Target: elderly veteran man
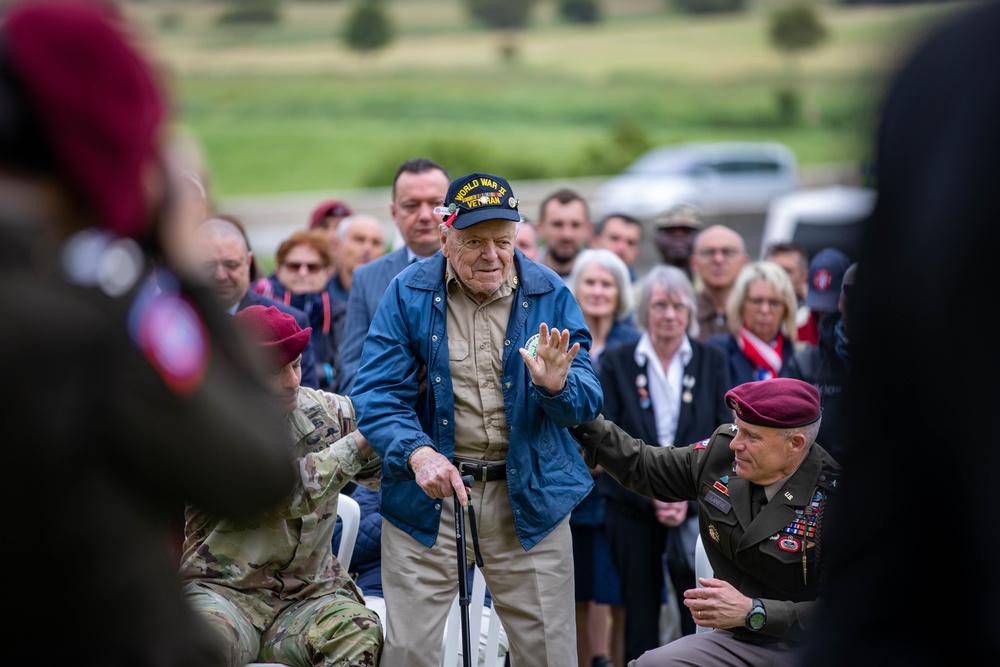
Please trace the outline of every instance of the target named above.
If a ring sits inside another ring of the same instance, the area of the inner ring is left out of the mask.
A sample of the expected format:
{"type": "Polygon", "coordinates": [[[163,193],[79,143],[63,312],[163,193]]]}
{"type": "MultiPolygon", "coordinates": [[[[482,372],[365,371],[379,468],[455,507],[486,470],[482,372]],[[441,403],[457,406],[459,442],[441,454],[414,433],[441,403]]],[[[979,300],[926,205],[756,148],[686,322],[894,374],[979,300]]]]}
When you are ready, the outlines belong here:
{"type": "Polygon", "coordinates": [[[256,340],[266,364],[272,392],[285,413],[290,447],[300,477],[286,501],[254,520],[232,521],[189,506],[186,511],[184,551],[180,572],[190,604],[223,636],[229,647],[229,666],[237,667],[255,660],[277,661],[288,664],[333,667],[370,667],[378,663],[384,637],[378,615],[364,606],[361,592],[331,552],[339,492],[352,478],[367,486],[377,487],[381,472],[381,462],[355,427],[354,408],[347,397],[301,387],[301,355],[310,337],[310,328],[301,329],[293,316],[272,307],[252,306],[238,312],[234,320],[256,340]]]}
{"type": "Polygon", "coordinates": [[[588,465],[599,465],[628,489],[664,501],[695,500],[699,503],[700,533],[716,577],[699,579],[700,586],[685,592],[685,602],[698,626],[714,630],[683,637],[646,653],[629,664],[633,667],[691,664],[708,665],[796,665],[794,648],[804,639],[814,608],[821,571],[822,517],[831,493],[836,491],[841,466],[815,441],[821,422],[820,397],[812,385],[795,379],[775,379],[741,384],[727,392],[725,402],[734,411],[734,423],[721,425],[708,439],[685,447],[665,448],[646,445],[602,418],[570,429],[583,448],[588,465]]]}
{"type": "MultiPolygon", "coordinates": [[[[383,664],[432,667],[440,663],[441,634],[451,603],[459,587],[454,499],[475,507],[485,580],[508,638],[513,665],[576,665],[573,565],[569,513],[594,485],[566,427],[598,416],[604,399],[588,355],[591,340],[574,295],[553,271],[526,258],[514,245],[520,217],[517,199],[505,178],[476,172],[451,181],[441,215],[441,251],[395,276],[380,304],[364,345],[361,367],[352,397],[358,408],[360,428],[382,458],[385,472],[381,491],[383,580],[388,628],[383,664]],[[540,337],[574,350],[556,383],[533,380],[521,348],[534,347],[540,337]],[[461,477],[471,473],[477,480],[468,496],[461,477]]],[[[473,540],[467,540],[471,563],[473,540]]]]}

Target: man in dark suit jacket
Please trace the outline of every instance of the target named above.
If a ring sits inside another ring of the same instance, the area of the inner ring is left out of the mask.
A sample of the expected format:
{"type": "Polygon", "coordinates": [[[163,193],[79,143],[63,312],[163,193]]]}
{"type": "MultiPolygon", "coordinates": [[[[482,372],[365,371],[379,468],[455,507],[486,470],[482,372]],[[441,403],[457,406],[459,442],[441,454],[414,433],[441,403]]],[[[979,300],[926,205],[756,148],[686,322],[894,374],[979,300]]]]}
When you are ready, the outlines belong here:
{"type": "MultiPolygon", "coordinates": [[[[253,255],[241,230],[230,221],[220,218],[211,218],[200,224],[198,232],[201,253],[201,266],[210,285],[225,307],[231,315],[252,305],[273,306],[295,318],[300,327],[304,329],[309,327],[308,317],[303,311],[250,291],[250,271],[253,255]]],[[[303,350],[301,385],[311,388],[319,388],[316,372],[315,352],[311,343],[303,350]]]]}
{"type": "Polygon", "coordinates": [[[353,388],[360,362],[364,341],[376,310],[387,287],[394,277],[410,263],[431,256],[440,249],[440,216],[434,216],[433,209],[443,203],[450,183],[449,174],[441,167],[429,159],[418,158],[402,163],[394,178],[390,211],[405,245],[354,270],[348,303],[339,363],[340,393],[349,396],[353,388]]]}

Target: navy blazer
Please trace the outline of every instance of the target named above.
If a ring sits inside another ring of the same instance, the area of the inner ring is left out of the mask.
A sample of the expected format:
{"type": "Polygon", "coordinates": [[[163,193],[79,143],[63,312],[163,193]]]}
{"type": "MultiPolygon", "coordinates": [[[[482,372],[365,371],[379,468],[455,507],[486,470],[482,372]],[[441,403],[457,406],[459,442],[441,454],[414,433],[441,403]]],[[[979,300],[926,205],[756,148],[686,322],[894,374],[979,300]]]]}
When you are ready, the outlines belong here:
{"type": "MultiPolygon", "coordinates": [[[[695,443],[710,437],[718,425],[732,421],[732,412],[724,403],[724,395],[731,387],[724,354],[717,348],[696,340],[691,340],[692,357],[684,369],[684,375],[694,378],[695,382],[691,389],[692,399],[689,403],[682,400],[674,445],[679,447],[695,443]]],[[[604,417],[632,436],[648,443],[659,443],[654,412],[651,402],[644,407],[639,396],[637,378],[640,374],[648,375],[645,364],[640,366],[635,359],[636,342],[607,349],[601,356],[600,379],[604,392],[604,417]]],[[[608,501],[631,506],[646,513],[652,513],[651,499],[626,489],[608,474],[598,476],[597,485],[601,493],[608,501]]]]}
{"type": "MultiPolygon", "coordinates": [[[[258,305],[266,307],[275,306],[281,311],[293,316],[300,327],[304,329],[310,326],[307,315],[301,310],[287,305],[283,303],[248,290],[237,306],[237,312],[251,306],[258,305]]],[[[315,389],[319,388],[316,372],[316,358],[312,343],[310,341],[303,352],[301,365],[302,369],[301,385],[315,389]]]]}
{"type": "Polygon", "coordinates": [[[340,393],[348,397],[352,392],[360,362],[365,338],[381,299],[393,278],[409,264],[407,249],[403,247],[356,268],[352,275],[352,284],[347,303],[347,312],[343,330],[338,373],[340,393]]]}

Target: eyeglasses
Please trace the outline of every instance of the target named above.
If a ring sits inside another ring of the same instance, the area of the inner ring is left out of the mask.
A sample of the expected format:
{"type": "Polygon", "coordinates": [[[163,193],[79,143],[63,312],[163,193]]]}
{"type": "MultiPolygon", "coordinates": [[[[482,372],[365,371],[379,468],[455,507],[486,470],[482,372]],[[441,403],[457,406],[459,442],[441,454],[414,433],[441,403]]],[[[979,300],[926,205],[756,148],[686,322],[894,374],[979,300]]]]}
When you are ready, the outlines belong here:
{"type": "Polygon", "coordinates": [[[730,260],[741,254],[741,252],[738,248],[728,247],[723,248],[704,248],[697,250],[695,254],[700,258],[707,259],[712,259],[716,255],[721,253],[725,260],[730,260]]]}
{"type": "Polygon", "coordinates": [[[688,310],[688,306],[682,303],[660,302],[655,302],[650,304],[650,309],[657,314],[664,314],[671,308],[677,313],[683,313],[688,310]]]}
{"type": "Polygon", "coordinates": [[[295,262],[292,261],[283,263],[283,266],[293,273],[299,273],[304,267],[310,273],[316,273],[320,271],[324,268],[322,264],[309,262],[295,262]]]}
{"type": "Polygon", "coordinates": [[[766,303],[773,311],[783,307],[784,303],[780,300],[776,299],[767,299],[760,297],[747,298],[746,303],[755,308],[762,308],[766,303]]]}

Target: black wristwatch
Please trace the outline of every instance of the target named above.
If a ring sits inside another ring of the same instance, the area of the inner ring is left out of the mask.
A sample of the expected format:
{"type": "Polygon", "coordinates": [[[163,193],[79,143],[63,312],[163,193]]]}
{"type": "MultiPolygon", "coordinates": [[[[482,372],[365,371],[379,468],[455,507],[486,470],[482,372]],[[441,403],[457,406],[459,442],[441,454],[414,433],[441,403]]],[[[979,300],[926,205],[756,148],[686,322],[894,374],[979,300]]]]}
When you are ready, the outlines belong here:
{"type": "Polygon", "coordinates": [[[752,631],[759,631],[763,629],[766,623],[766,611],[759,599],[752,599],[752,608],[746,617],[745,626],[752,631]]]}

